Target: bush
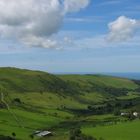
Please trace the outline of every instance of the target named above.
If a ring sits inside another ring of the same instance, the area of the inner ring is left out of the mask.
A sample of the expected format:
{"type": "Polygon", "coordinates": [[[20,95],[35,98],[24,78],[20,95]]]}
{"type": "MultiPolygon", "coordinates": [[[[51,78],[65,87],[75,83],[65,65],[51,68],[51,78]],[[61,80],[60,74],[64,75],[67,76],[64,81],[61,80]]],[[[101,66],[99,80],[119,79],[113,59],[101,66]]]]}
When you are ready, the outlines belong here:
{"type": "Polygon", "coordinates": [[[12,134],[13,137],[16,137],[16,133],[14,131],[12,134]]]}
{"type": "Polygon", "coordinates": [[[81,130],[79,129],[81,128],[77,128],[70,131],[70,136],[69,140],[98,140],[96,138],[82,134],[81,130]]]}
{"type": "Polygon", "coordinates": [[[100,137],[99,140],[104,140],[104,138],[100,137]]]}
{"type": "Polygon", "coordinates": [[[0,135],[0,140],[15,140],[15,139],[9,136],[6,136],[0,135]]]}
{"type": "Polygon", "coordinates": [[[115,116],[119,116],[121,113],[119,109],[115,109],[117,110],[114,110],[114,114],[115,116]]]}
{"type": "Polygon", "coordinates": [[[21,104],[22,103],[20,99],[21,98],[15,98],[13,101],[16,103],[21,104]]]}
{"type": "Polygon", "coordinates": [[[28,136],[32,139],[34,139],[34,135],[32,134],[28,136]]]}

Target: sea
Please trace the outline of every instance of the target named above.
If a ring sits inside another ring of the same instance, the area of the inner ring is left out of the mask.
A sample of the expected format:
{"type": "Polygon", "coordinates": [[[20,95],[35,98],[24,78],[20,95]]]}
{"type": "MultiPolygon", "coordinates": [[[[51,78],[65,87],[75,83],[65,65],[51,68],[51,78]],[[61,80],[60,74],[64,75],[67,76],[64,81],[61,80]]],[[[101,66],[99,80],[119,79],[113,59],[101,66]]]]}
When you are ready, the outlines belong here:
{"type": "Polygon", "coordinates": [[[106,73],[98,73],[94,72],[96,73],[90,72],[81,72],[83,73],[79,72],[75,72],[69,73],[62,72],[58,73],[54,73],[57,74],[78,74],[82,75],[89,74],[95,74],[96,75],[97,74],[102,75],[113,76],[123,78],[133,79],[136,80],[140,80],[140,72],[138,73],[139,72],[135,73],[131,73],[133,72],[127,73],[129,72],[126,73],[122,72],[124,73],[119,73],[121,72],[117,73],[112,72],[106,73]]]}
{"type": "Polygon", "coordinates": [[[140,80],[140,73],[102,73],[105,75],[113,76],[117,77],[128,78],[129,79],[140,80]]]}

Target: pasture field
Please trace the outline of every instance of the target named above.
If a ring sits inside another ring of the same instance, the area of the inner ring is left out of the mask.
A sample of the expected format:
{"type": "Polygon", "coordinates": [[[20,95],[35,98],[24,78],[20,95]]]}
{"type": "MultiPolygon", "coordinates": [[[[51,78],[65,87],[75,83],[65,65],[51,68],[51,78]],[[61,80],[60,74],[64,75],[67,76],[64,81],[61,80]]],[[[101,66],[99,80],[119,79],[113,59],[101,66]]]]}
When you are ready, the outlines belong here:
{"type": "Polygon", "coordinates": [[[140,138],[140,131],[139,133],[140,127],[140,121],[138,120],[139,121],[127,122],[119,123],[115,125],[100,126],[94,127],[88,127],[82,128],[83,133],[85,133],[85,134],[93,136],[99,139],[100,137],[104,138],[104,140],[139,140],[140,138]]]}
{"type": "Polygon", "coordinates": [[[30,139],[29,136],[30,135],[36,130],[40,130],[41,129],[46,128],[46,129],[54,125],[57,125],[62,119],[56,117],[44,115],[37,113],[29,112],[21,110],[16,109],[12,109],[12,110],[16,115],[19,121],[21,126],[19,126],[19,125],[11,114],[6,110],[0,110],[0,134],[9,135],[10,137],[13,132],[16,133],[16,137],[23,140],[28,139],[26,140],[30,139]]]}

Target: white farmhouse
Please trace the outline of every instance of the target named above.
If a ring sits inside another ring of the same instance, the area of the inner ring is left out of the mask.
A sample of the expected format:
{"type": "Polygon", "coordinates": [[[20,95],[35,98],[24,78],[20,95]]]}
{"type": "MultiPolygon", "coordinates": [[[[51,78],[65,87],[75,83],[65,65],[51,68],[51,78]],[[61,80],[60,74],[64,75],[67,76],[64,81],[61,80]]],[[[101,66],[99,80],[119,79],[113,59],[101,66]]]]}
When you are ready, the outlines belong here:
{"type": "Polygon", "coordinates": [[[137,112],[133,112],[133,116],[138,117],[139,113],[137,112]]]}
{"type": "Polygon", "coordinates": [[[129,115],[129,113],[123,112],[122,111],[121,116],[125,116],[129,115]]]}

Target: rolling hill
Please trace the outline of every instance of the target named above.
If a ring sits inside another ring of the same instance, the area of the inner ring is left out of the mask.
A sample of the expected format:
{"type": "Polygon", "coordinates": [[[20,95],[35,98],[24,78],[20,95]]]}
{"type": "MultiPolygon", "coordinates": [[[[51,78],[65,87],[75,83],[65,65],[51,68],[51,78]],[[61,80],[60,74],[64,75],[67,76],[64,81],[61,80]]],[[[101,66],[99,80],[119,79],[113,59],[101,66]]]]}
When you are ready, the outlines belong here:
{"type": "MultiPolygon", "coordinates": [[[[58,138],[56,139],[66,140],[68,136],[68,131],[72,126],[73,124],[82,126],[86,126],[92,123],[99,123],[103,121],[94,120],[91,122],[87,117],[94,115],[112,114],[117,104],[121,105],[121,109],[125,109],[138,108],[140,104],[140,95],[138,91],[139,87],[139,82],[123,78],[118,78],[109,76],[99,75],[56,75],[50,74],[46,72],[36,71],[14,68],[0,68],[0,89],[4,94],[4,100],[8,103],[11,112],[8,111],[5,105],[0,101],[0,135],[5,135],[11,136],[12,132],[16,132],[16,138],[23,140],[28,140],[32,138],[28,137],[36,130],[50,130],[55,131],[56,135],[53,139],[58,138]],[[12,112],[17,117],[22,127],[20,127],[11,113],[12,112]],[[65,132],[64,138],[61,137],[64,130],[65,132]]],[[[108,116],[104,117],[108,119],[108,116]]]]}

